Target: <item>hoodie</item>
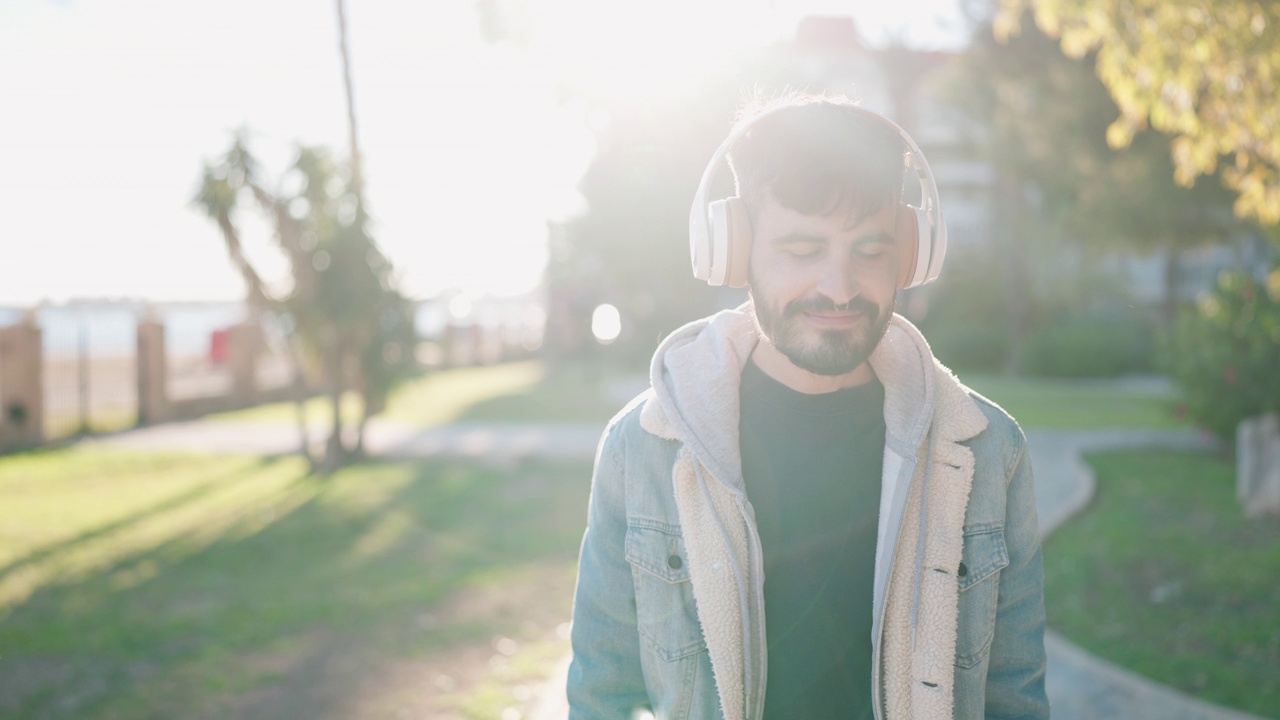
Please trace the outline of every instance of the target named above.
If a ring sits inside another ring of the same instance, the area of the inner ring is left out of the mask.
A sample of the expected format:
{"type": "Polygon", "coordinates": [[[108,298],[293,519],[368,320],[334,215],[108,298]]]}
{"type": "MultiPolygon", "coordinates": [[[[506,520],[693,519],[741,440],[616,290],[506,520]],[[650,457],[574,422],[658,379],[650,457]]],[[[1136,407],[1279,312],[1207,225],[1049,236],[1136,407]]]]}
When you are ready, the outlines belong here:
{"type": "MultiPolygon", "coordinates": [[[[886,430],[873,597],[873,694],[877,718],[953,718],[960,590],[965,578],[966,513],[976,467],[974,450],[965,443],[986,432],[993,417],[1022,435],[999,409],[975,396],[935,359],[918,329],[896,314],[868,362],[885,388],[886,430]]],[[[668,483],[685,558],[689,588],[711,671],[720,716],[756,720],[761,716],[768,671],[763,603],[764,576],[759,536],[743,480],[738,440],[740,375],[758,340],[753,320],[746,306],[686,325],[667,338],[655,352],[650,373],[651,389],[637,401],[640,429],[674,449],[669,476],[647,479],[624,473],[624,483],[668,483]]],[[[571,668],[571,703],[575,681],[590,676],[589,659],[578,660],[579,639],[575,637],[575,668],[571,668]]],[[[999,552],[991,552],[997,562],[981,562],[987,578],[1001,570],[999,552]]],[[[657,673],[641,662],[650,698],[657,673]]],[[[999,479],[1008,484],[1010,462],[996,463],[999,479]]],[[[584,597],[581,580],[575,608],[575,631],[584,597]]],[[[585,564],[592,530],[589,526],[583,549],[585,564]]],[[[998,593],[991,593],[990,605],[998,605],[998,593]]],[[[649,578],[633,576],[633,583],[647,582],[649,578]]],[[[1034,570],[1038,573],[1038,540],[1034,570]]]]}

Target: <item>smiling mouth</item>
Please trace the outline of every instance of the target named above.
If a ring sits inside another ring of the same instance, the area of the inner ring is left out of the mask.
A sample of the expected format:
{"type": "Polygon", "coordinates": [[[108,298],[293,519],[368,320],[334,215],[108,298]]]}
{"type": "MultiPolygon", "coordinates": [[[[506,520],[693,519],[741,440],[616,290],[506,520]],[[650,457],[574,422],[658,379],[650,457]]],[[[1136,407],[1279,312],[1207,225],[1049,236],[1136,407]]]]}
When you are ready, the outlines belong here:
{"type": "Polygon", "coordinates": [[[860,321],[865,317],[864,313],[853,311],[810,311],[802,313],[808,322],[818,327],[834,329],[851,327],[860,321]]]}

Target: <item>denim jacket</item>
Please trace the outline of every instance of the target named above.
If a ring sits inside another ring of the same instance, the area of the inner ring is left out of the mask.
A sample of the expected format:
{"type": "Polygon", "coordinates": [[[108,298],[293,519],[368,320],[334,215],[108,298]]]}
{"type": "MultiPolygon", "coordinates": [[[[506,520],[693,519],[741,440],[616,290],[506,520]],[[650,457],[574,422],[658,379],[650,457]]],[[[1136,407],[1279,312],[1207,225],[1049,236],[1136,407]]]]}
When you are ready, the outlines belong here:
{"type": "MultiPolygon", "coordinates": [[[[752,508],[743,484],[737,434],[739,376],[757,342],[750,311],[740,307],[685,326],[664,341],[652,360],[651,387],[611,421],[598,447],[574,606],[568,695],[571,719],[628,718],[635,708],[650,708],[657,718],[760,720],[768,671],[764,625],[762,556],[752,508]]],[[[1000,408],[964,387],[936,361],[919,331],[896,315],[869,362],[885,388],[886,431],[874,585],[871,684],[877,718],[1047,718],[1042,573],[1032,474],[1022,430],[1000,408]]]]}

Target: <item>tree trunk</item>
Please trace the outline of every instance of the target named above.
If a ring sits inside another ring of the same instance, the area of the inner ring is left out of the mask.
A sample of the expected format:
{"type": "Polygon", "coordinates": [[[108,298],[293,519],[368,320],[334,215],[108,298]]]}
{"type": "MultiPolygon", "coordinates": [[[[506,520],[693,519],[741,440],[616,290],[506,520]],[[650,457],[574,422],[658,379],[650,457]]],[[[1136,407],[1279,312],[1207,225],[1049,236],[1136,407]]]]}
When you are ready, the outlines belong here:
{"type": "Polygon", "coordinates": [[[368,422],[371,416],[381,409],[380,405],[374,397],[367,378],[362,378],[362,385],[361,389],[362,405],[361,416],[357,425],[355,443],[352,453],[359,457],[363,457],[365,453],[364,440],[368,422]]]}
{"type": "Polygon", "coordinates": [[[1180,253],[1175,247],[1171,247],[1166,250],[1164,277],[1163,318],[1167,327],[1171,327],[1177,316],[1178,304],[1178,290],[1180,282],[1180,253]]]}
{"type": "Polygon", "coordinates": [[[295,416],[299,433],[299,454],[307,461],[308,467],[311,471],[316,471],[317,463],[311,452],[309,431],[307,421],[305,407],[307,396],[307,387],[301,352],[295,345],[295,340],[291,338],[287,343],[291,350],[291,357],[294,372],[292,392],[295,410],[295,416]]]}
{"type": "Polygon", "coordinates": [[[339,34],[339,48],[341,57],[348,118],[352,176],[352,184],[358,202],[363,206],[363,184],[361,156],[358,144],[358,138],[350,55],[348,48],[345,6],[345,0],[336,0],[336,6],[339,34]]]}
{"type": "Polygon", "coordinates": [[[342,437],[343,431],[341,404],[344,386],[343,367],[344,344],[339,332],[331,327],[329,338],[325,345],[325,360],[327,387],[332,416],[332,428],[326,447],[325,455],[322,466],[325,471],[332,471],[345,462],[346,452],[342,437]]]}
{"type": "Polygon", "coordinates": [[[1007,373],[1017,376],[1021,371],[1022,346],[1030,324],[1031,289],[1025,202],[1022,190],[1024,186],[1020,178],[1010,173],[1000,173],[998,200],[993,216],[997,218],[995,238],[1001,259],[1001,267],[992,269],[1003,274],[1008,315],[1010,322],[1010,342],[1004,365],[1007,373]]]}

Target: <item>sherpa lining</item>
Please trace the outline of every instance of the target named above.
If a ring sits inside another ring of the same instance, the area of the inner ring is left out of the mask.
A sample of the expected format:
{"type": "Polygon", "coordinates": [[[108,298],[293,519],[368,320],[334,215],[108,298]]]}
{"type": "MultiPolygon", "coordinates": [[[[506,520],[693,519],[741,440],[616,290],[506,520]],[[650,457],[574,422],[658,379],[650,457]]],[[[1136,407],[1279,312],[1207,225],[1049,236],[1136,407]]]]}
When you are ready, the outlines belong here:
{"type": "Polygon", "coordinates": [[[972,424],[953,421],[966,419],[965,407],[975,407],[957,383],[939,383],[931,480],[927,485],[927,527],[921,568],[916,565],[924,472],[928,471],[927,442],[919,450],[917,469],[909,490],[890,578],[883,631],[885,704],[887,718],[951,718],[953,712],[954,664],[958,615],[958,570],[962,555],[964,518],[974,472],[973,452],[959,442],[971,436],[972,424]],[[913,609],[918,602],[918,627],[912,628],[913,609]],[[919,598],[915,598],[917,573],[922,573],[919,579],[919,598]]]}
{"type": "MultiPolygon", "coordinates": [[[[896,548],[887,591],[886,617],[882,627],[884,658],[883,677],[888,718],[951,718],[958,593],[956,574],[961,557],[964,515],[973,474],[973,455],[960,443],[984,430],[988,421],[949,370],[937,363],[920,333],[909,322],[896,315],[870,361],[885,388],[886,449],[918,459],[901,524],[892,528],[882,523],[878,545],[896,548]],[[923,473],[930,472],[927,526],[914,649],[911,626],[923,473]],[[924,440],[931,426],[936,437],[931,469],[924,440]]],[[[762,619],[753,617],[739,590],[755,593],[762,578],[752,576],[738,436],[740,373],[757,340],[750,313],[740,308],[683,327],[666,340],[656,353],[651,372],[654,392],[641,410],[641,425],[647,432],[684,444],[673,468],[674,492],[688,557],[695,602],[725,720],[738,720],[761,711],[746,699],[759,688],[747,687],[748,646],[762,619]]],[[[897,479],[886,470],[882,494],[896,491],[897,479]]]]}

